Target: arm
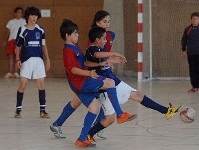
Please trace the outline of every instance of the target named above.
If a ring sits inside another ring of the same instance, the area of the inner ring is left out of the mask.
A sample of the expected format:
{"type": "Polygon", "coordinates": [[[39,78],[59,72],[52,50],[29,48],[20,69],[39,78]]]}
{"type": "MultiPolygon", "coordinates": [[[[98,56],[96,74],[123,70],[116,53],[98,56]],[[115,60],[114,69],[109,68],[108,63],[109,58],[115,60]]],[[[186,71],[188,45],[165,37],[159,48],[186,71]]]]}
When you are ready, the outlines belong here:
{"type": "Polygon", "coordinates": [[[125,57],[122,55],[116,52],[95,52],[94,55],[96,58],[105,58],[114,57],[118,57],[118,59],[119,59],[123,62],[127,62],[125,57]]]}
{"type": "Polygon", "coordinates": [[[48,53],[48,50],[46,45],[43,45],[42,48],[45,60],[45,68],[47,72],[50,68],[50,61],[48,53]]]}
{"type": "Polygon", "coordinates": [[[85,66],[93,68],[91,67],[98,67],[108,65],[108,61],[100,62],[99,63],[93,62],[86,60],[88,61],[84,62],[85,66]]]}
{"type": "Polygon", "coordinates": [[[7,28],[4,39],[3,44],[2,46],[5,47],[7,43],[10,33],[10,29],[7,28]]]}
{"type": "Polygon", "coordinates": [[[188,37],[187,36],[187,27],[184,31],[181,42],[182,50],[182,55],[184,56],[188,55],[187,54],[186,50],[188,37]]]}
{"type": "Polygon", "coordinates": [[[20,47],[16,46],[15,50],[16,56],[16,66],[19,68],[21,68],[21,64],[20,55],[21,51],[20,47]]]}
{"type": "Polygon", "coordinates": [[[92,71],[87,70],[83,70],[79,68],[75,67],[74,66],[71,70],[72,73],[77,75],[84,76],[91,76],[92,78],[96,78],[98,76],[95,71],[96,70],[90,70],[92,71]]]}

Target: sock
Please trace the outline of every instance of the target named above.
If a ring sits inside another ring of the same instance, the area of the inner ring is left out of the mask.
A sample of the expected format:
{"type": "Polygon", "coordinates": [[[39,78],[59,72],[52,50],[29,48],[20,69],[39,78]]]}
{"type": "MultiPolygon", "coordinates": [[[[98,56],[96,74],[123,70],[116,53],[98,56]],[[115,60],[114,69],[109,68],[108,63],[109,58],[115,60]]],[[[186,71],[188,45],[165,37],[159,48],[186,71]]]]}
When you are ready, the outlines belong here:
{"type": "Polygon", "coordinates": [[[22,106],[23,94],[25,94],[17,91],[17,101],[16,106],[17,110],[21,110],[22,108],[22,106]]]}
{"type": "Polygon", "coordinates": [[[88,134],[92,137],[98,132],[104,129],[105,127],[99,122],[91,128],[88,134]]]}
{"type": "Polygon", "coordinates": [[[148,108],[150,108],[159,112],[163,114],[166,114],[168,110],[168,108],[157,103],[146,96],[145,95],[141,103],[142,105],[148,108]]]}
{"type": "Polygon", "coordinates": [[[97,115],[92,113],[93,112],[88,112],[85,117],[83,127],[81,131],[81,133],[78,139],[81,141],[85,141],[87,138],[88,133],[97,115]]]}
{"type": "Polygon", "coordinates": [[[53,123],[53,125],[58,126],[62,126],[62,125],[66,120],[76,109],[75,109],[71,106],[71,102],[69,102],[63,109],[63,110],[61,114],[57,120],[53,123]]]}
{"type": "Polygon", "coordinates": [[[115,110],[117,117],[120,117],[123,112],[118,101],[117,95],[116,88],[109,88],[108,90],[107,88],[107,93],[110,100],[112,104],[112,105],[115,110]]]}
{"type": "Polygon", "coordinates": [[[99,113],[94,123],[94,125],[101,121],[101,120],[105,118],[104,112],[102,108],[101,108],[99,113]]]}
{"type": "Polygon", "coordinates": [[[45,110],[46,104],[46,98],[45,100],[46,97],[45,90],[39,90],[39,97],[40,107],[40,111],[45,110]]]}

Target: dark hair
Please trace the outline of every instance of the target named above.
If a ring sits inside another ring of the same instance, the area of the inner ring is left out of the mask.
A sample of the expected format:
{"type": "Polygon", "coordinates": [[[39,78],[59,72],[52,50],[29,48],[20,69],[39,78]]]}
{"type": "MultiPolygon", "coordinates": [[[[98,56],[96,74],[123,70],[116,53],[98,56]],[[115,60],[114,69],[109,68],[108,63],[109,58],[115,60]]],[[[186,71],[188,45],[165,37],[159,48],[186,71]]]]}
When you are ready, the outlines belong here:
{"type": "Polygon", "coordinates": [[[34,15],[38,16],[38,19],[41,18],[41,14],[39,9],[33,6],[29,6],[31,7],[27,7],[25,11],[24,17],[26,21],[26,23],[28,23],[28,19],[30,15],[34,15]]]}
{"type": "Polygon", "coordinates": [[[107,11],[101,10],[100,10],[95,14],[92,25],[90,26],[92,27],[97,26],[96,22],[98,22],[105,18],[106,16],[110,16],[110,15],[107,11]]]}
{"type": "Polygon", "coordinates": [[[199,12],[193,12],[191,15],[191,19],[195,16],[199,17],[199,12]]]}
{"type": "Polygon", "coordinates": [[[106,33],[106,30],[105,29],[101,27],[96,26],[92,28],[91,28],[88,35],[89,39],[91,43],[95,42],[96,38],[100,38],[99,39],[104,35],[102,34],[106,33]]]}
{"type": "Polygon", "coordinates": [[[18,10],[21,10],[23,13],[23,8],[21,7],[16,7],[14,10],[14,11],[16,14],[18,10]]]}
{"type": "Polygon", "coordinates": [[[78,28],[77,24],[73,23],[71,20],[65,19],[64,19],[60,27],[60,33],[61,37],[65,42],[66,38],[66,34],[70,35],[76,30],[78,30],[78,28]]]}

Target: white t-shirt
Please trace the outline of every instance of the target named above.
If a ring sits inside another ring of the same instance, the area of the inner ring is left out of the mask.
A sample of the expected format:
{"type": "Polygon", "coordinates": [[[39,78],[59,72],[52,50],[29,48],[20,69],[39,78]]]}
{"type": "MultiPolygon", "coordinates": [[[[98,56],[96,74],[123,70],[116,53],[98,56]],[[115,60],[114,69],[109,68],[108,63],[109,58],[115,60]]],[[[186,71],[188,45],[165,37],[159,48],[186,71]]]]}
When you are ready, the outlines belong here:
{"type": "Polygon", "coordinates": [[[18,19],[14,18],[16,19],[12,19],[7,23],[6,27],[10,30],[10,34],[8,40],[9,41],[13,39],[16,39],[17,34],[19,27],[20,27],[26,24],[26,22],[24,18],[18,19]]]}

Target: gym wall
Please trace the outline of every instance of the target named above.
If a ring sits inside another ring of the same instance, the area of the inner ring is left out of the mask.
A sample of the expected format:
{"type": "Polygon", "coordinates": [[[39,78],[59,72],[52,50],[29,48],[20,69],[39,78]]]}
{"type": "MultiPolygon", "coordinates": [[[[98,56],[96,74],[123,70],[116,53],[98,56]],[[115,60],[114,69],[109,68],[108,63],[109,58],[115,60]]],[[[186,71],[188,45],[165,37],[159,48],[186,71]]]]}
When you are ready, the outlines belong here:
{"type": "MultiPolygon", "coordinates": [[[[94,14],[99,10],[103,9],[103,0],[97,1],[99,0],[47,0],[43,1],[37,0],[31,0],[27,1],[21,0],[14,0],[10,1],[6,0],[0,0],[0,8],[1,6],[0,18],[1,22],[0,23],[0,41],[1,45],[2,45],[6,29],[6,25],[9,20],[13,18],[13,10],[18,6],[25,8],[29,6],[34,6],[40,9],[45,10],[50,10],[51,14],[50,17],[44,17],[38,20],[38,24],[42,26],[45,30],[46,34],[46,41],[49,52],[49,56],[51,61],[51,69],[47,73],[47,77],[65,77],[65,73],[63,65],[62,55],[62,51],[64,42],[60,37],[59,28],[61,24],[63,19],[69,19],[75,22],[79,27],[79,33],[80,35],[78,44],[79,44],[83,51],[85,51],[87,44],[88,37],[87,36],[89,30],[93,19],[94,14]]],[[[6,54],[6,50],[2,48],[0,50],[0,77],[3,77],[8,71],[8,58],[6,54]]]]}

